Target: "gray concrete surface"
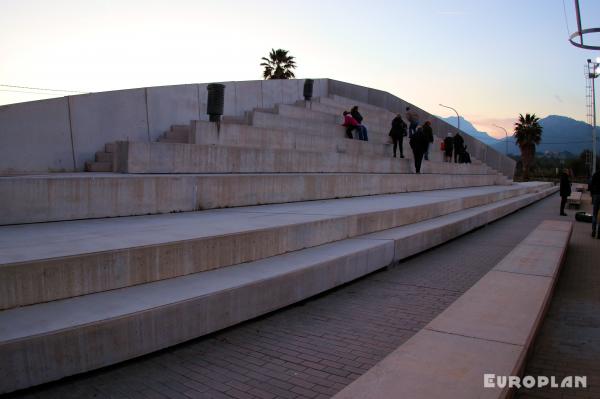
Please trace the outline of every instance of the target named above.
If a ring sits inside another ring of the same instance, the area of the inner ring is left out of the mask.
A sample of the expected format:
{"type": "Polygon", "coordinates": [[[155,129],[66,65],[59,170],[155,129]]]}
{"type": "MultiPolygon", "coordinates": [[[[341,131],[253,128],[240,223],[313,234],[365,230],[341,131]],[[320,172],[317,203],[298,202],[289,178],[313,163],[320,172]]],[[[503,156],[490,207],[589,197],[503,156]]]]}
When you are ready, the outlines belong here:
{"type": "MultiPolygon", "coordinates": [[[[159,135],[162,128],[185,120],[196,113],[193,107],[197,107],[200,120],[206,120],[206,84],[193,84],[87,94],[67,97],[68,107],[59,110],[55,109],[57,103],[64,103],[65,99],[32,102],[0,107],[0,115],[9,115],[0,118],[0,140],[10,145],[1,146],[0,159],[11,159],[10,163],[0,167],[0,174],[25,173],[61,170],[69,171],[83,170],[85,161],[93,161],[95,151],[101,151],[105,143],[118,140],[137,139],[151,140],[159,135]],[[31,153],[36,154],[37,161],[33,164],[24,157],[13,159],[9,155],[23,151],[24,142],[31,153]],[[51,142],[56,151],[45,161],[43,154],[47,153],[48,147],[42,138],[58,135],[62,140],[51,142]],[[73,140],[64,141],[64,121],[70,121],[67,137],[71,136],[73,140]],[[69,161],[65,154],[75,154],[75,163],[69,161]],[[36,121],[33,125],[24,122],[25,114],[29,121],[36,121]],[[14,115],[21,115],[15,123],[14,115]],[[59,121],[59,128],[51,128],[59,121]]],[[[255,107],[273,107],[276,103],[293,104],[302,98],[303,79],[295,80],[226,82],[225,114],[240,116],[255,107]]],[[[328,79],[315,79],[314,97],[325,97],[331,94],[351,95],[356,103],[364,102],[366,108],[369,102],[395,113],[401,110],[406,103],[389,93],[328,79]]],[[[508,176],[513,176],[514,161],[494,152],[470,137],[465,137],[472,154],[508,176]]],[[[455,128],[436,120],[431,115],[423,113],[433,120],[436,134],[444,135],[455,128]]]]}
{"type": "MultiPolygon", "coordinates": [[[[367,235],[322,246],[210,272],[91,295],[0,312],[0,358],[5,359],[8,378],[0,385],[5,392],[131,358],[211,332],[292,303],[344,283],[385,266],[403,255],[394,253],[398,244],[414,237],[426,245],[420,251],[442,243],[438,238],[448,224],[456,223],[455,214],[438,218],[434,223],[427,222],[407,226],[408,234],[397,228],[387,239],[367,235]],[[189,314],[197,315],[190,320],[189,314]]],[[[463,223],[473,228],[543,197],[546,193],[536,193],[494,203],[503,213],[494,213],[490,207],[464,211],[463,223]],[[469,218],[475,223],[464,223],[469,218]]],[[[443,238],[450,239],[468,230],[454,229],[443,238]]]]}
{"type": "MultiPolygon", "coordinates": [[[[417,332],[478,280],[514,248],[541,220],[550,218],[563,219],[558,216],[559,197],[554,196],[453,241],[402,262],[399,266],[381,271],[358,281],[282,310],[206,337],[137,360],[12,395],[8,398],[226,398],[328,398],[361,375],[417,332]]],[[[580,276],[574,273],[575,282],[580,276]]]]}
{"type": "Polygon", "coordinates": [[[466,187],[485,186],[508,183],[503,177],[494,175],[451,174],[442,176],[435,174],[328,174],[324,173],[308,174],[217,174],[191,175],[84,173],[71,173],[16,177],[0,177],[0,225],[122,216],[142,215],[277,203],[325,199],[466,187]]]}
{"type": "Polygon", "coordinates": [[[51,172],[72,171],[74,167],[71,130],[69,116],[69,106],[67,97],[12,105],[0,106],[0,175],[18,174],[24,171],[36,171],[46,173],[51,172]]]}
{"type": "Polygon", "coordinates": [[[547,184],[532,183],[512,186],[492,186],[330,200],[289,203],[175,214],[104,219],[0,227],[0,309],[8,308],[134,285],[224,267],[413,223],[528,193],[538,193],[547,188],[547,184]]]}

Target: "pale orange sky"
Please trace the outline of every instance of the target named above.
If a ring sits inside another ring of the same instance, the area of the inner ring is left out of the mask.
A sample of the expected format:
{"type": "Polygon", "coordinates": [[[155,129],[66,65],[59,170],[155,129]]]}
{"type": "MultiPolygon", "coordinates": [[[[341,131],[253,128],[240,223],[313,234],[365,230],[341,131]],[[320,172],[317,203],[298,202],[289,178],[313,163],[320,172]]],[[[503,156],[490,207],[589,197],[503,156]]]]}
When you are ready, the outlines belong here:
{"type": "MultiPolygon", "coordinates": [[[[0,0],[0,84],[69,90],[100,91],[139,87],[217,81],[261,79],[260,58],[274,48],[284,48],[297,58],[297,78],[330,78],[388,91],[439,116],[455,115],[437,104],[442,103],[452,106],[478,129],[503,138],[504,132],[491,124],[499,124],[512,133],[513,124],[520,113],[536,113],[540,118],[555,113],[585,121],[585,89],[583,71],[585,60],[600,54],[575,48],[567,42],[567,31],[575,29],[572,5],[567,8],[567,21],[571,20],[570,28],[566,27],[563,3],[559,0],[493,1],[459,0],[434,0],[391,3],[381,0],[366,3],[354,0],[289,2],[258,0],[253,1],[151,0],[85,0],[0,0]],[[359,15],[360,23],[348,24],[347,15],[359,15]]],[[[38,91],[0,86],[0,105],[47,98],[38,91]]],[[[600,1],[580,0],[588,26],[600,26],[600,1]]]]}

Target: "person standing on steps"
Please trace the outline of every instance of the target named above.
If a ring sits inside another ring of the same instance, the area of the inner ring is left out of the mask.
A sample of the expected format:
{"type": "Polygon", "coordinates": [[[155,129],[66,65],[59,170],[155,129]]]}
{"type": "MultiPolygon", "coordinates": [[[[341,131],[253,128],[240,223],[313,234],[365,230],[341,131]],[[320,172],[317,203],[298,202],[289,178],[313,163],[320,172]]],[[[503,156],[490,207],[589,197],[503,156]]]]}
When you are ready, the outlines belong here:
{"type": "Polygon", "coordinates": [[[592,197],[592,204],[593,208],[592,215],[592,237],[600,238],[600,230],[597,230],[598,220],[598,213],[600,210],[600,171],[596,171],[592,177],[590,182],[588,188],[592,197]]]}
{"type": "Polygon", "coordinates": [[[358,122],[359,126],[358,128],[359,140],[368,141],[368,137],[366,125],[365,127],[363,123],[363,118],[359,111],[358,110],[358,106],[354,106],[351,110],[351,116],[358,122]]]}
{"type": "Polygon", "coordinates": [[[452,162],[453,147],[453,138],[450,132],[448,132],[447,136],[444,140],[444,161],[447,162],[452,162]]]}
{"type": "Polygon", "coordinates": [[[409,142],[413,153],[416,174],[420,174],[420,172],[423,156],[425,152],[428,142],[425,136],[421,127],[418,127],[415,133],[411,137],[409,142]]]}
{"type": "Polygon", "coordinates": [[[346,127],[346,134],[347,138],[352,139],[353,139],[353,134],[351,133],[355,130],[357,130],[359,125],[357,121],[352,117],[348,111],[343,111],[344,121],[343,126],[346,127]]]}
{"type": "Polygon", "coordinates": [[[459,163],[460,161],[460,156],[462,153],[464,149],[464,140],[458,131],[454,136],[453,141],[454,159],[454,163],[459,163]]]}
{"type": "Polygon", "coordinates": [[[426,121],[423,126],[422,128],[426,141],[426,145],[424,153],[424,159],[428,161],[429,159],[429,152],[431,145],[434,141],[433,133],[430,121],[426,121]]]}
{"type": "Polygon", "coordinates": [[[568,216],[564,211],[565,206],[567,202],[567,198],[571,195],[571,183],[569,177],[569,173],[568,169],[564,169],[560,176],[560,193],[561,199],[560,212],[560,216],[568,216]]]}
{"type": "Polygon", "coordinates": [[[409,123],[408,134],[409,140],[415,132],[419,123],[419,117],[417,113],[409,107],[406,107],[406,116],[409,123]]]}
{"type": "Polygon", "coordinates": [[[392,125],[389,134],[393,142],[393,157],[396,157],[397,152],[397,148],[399,146],[400,158],[404,158],[403,151],[403,140],[406,135],[407,126],[400,114],[396,114],[398,115],[392,120],[392,125]]]}

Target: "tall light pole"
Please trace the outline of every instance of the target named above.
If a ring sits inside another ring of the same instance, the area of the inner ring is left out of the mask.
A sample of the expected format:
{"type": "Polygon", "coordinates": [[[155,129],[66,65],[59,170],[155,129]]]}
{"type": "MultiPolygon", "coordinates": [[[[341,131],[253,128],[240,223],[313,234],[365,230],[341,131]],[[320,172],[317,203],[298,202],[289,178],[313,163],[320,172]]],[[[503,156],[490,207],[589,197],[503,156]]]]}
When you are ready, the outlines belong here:
{"type": "Polygon", "coordinates": [[[460,117],[456,109],[452,108],[452,107],[441,104],[439,104],[440,106],[451,109],[456,113],[457,117],[457,128],[460,132],[460,117]]]}
{"type": "Polygon", "coordinates": [[[506,144],[505,155],[508,156],[508,134],[506,129],[505,128],[494,124],[493,126],[500,128],[505,131],[505,142],[506,144]]]}
{"type": "Polygon", "coordinates": [[[592,136],[592,176],[596,171],[596,131],[596,114],[595,91],[595,80],[600,74],[600,57],[598,57],[595,62],[588,58],[588,76],[591,81],[592,85],[592,103],[593,113],[592,136]]]}

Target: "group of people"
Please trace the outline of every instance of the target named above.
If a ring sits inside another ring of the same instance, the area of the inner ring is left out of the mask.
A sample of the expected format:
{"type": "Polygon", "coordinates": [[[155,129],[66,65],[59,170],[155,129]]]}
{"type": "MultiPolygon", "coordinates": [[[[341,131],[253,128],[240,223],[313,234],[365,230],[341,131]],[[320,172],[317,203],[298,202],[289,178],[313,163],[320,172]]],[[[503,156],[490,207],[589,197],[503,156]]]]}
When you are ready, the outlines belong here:
{"type": "Polygon", "coordinates": [[[368,134],[366,126],[363,123],[363,117],[358,110],[358,106],[352,107],[350,112],[346,111],[343,112],[344,120],[343,126],[346,127],[346,135],[349,139],[353,139],[353,132],[356,131],[358,140],[368,141],[368,134]]]}
{"type": "MultiPolygon", "coordinates": [[[[588,182],[588,189],[592,198],[592,237],[600,239],[600,230],[597,230],[598,222],[598,214],[600,210],[600,171],[596,171],[588,182]]],[[[568,198],[571,194],[571,188],[570,173],[569,169],[564,169],[560,176],[560,194],[561,198],[560,211],[560,216],[568,216],[565,212],[565,208],[568,198]]]]}
{"type": "MultiPolygon", "coordinates": [[[[429,161],[429,155],[430,147],[434,140],[433,132],[430,121],[426,121],[422,126],[419,126],[419,115],[409,107],[406,107],[406,116],[407,124],[399,113],[392,121],[391,128],[389,134],[393,143],[393,155],[395,158],[399,147],[400,157],[404,159],[403,148],[403,138],[408,135],[409,141],[413,154],[416,173],[420,173],[421,166],[423,158],[429,161]]],[[[454,163],[470,163],[470,158],[464,144],[464,140],[461,135],[457,132],[453,138],[450,132],[441,144],[445,162],[451,162],[454,153],[454,163]]]]}

